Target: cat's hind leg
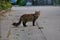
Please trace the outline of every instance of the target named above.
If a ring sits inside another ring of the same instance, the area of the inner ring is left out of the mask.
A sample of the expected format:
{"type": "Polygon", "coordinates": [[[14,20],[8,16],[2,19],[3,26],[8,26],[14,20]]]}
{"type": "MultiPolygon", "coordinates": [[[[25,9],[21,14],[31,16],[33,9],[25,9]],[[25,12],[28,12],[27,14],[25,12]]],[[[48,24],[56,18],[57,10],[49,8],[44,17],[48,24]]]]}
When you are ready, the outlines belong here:
{"type": "Polygon", "coordinates": [[[26,27],[27,27],[26,22],[23,22],[23,26],[26,27]]]}

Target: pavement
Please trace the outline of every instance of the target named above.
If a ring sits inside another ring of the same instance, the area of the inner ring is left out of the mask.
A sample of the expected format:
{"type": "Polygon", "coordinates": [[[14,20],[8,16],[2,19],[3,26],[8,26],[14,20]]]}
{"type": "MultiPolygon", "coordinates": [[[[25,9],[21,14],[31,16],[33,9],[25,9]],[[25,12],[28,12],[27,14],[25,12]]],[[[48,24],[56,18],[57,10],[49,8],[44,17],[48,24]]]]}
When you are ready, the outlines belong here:
{"type": "Polygon", "coordinates": [[[1,28],[1,40],[60,40],[60,6],[33,6],[35,7],[31,6],[32,7],[12,7],[12,10],[15,10],[8,13],[7,12],[5,17],[2,18],[4,19],[0,20],[1,28]],[[18,22],[19,19],[21,15],[26,14],[34,13],[35,11],[39,11],[40,9],[41,14],[37,20],[36,21],[36,26],[32,26],[32,23],[30,22],[27,23],[28,27],[23,27],[22,23],[20,24],[22,25],[20,25],[16,28],[13,26],[12,25],[13,22],[18,22]],[[43,29],[38,29],[39,27],[43,27],[43,29]]]}

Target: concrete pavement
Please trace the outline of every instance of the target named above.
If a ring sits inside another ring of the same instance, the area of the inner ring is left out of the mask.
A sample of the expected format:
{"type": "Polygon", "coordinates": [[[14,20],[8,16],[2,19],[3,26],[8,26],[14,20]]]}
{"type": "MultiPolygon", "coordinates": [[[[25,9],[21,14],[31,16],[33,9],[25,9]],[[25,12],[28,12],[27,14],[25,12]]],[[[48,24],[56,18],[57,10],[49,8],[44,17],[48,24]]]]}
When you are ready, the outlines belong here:
{"type": "Polygon", "coordinates": [[[8,40],[6,39],[13,40],[60,40],[60,7],[58,6],[39,6],[35,7],[12,7],[12,10],[16,10],[14,11],[13,11],[7,14],[8,15],[4,18],[5,19],[1,21],[1,31],[2,35],[1,33],[2,39],[3,40],[8,40]],[[40,30],[40,28],[39,30],[36,24],[36,26],[32,26],[32,23],[27,23],[28,27],[23,27],[22,24],[17,28],[11,28],[15,26],[10,25],[14,22],[18,22],[19,17],[24,14],[34,13],[37,9],[37,11],[40,10],[41,11],[41,15],[40,16],[37,20],[36,22],[38,22],[39,27],[43,27],[44,28],[40,30]],[[11,31],[11,35],[7,38],[7,35],[10,28],[11,29],[10,33],[11,31]],[[42,31],[42,32],[41,33],[41,31],[42,31]]]}

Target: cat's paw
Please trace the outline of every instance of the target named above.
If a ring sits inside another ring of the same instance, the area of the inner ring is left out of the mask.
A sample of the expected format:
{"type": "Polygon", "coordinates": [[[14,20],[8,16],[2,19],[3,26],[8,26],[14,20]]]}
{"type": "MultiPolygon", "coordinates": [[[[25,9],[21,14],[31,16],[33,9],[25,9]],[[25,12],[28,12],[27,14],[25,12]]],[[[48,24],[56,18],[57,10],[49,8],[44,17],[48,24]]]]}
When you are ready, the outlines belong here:
{"type": "Polygon", "coordinates": [[[37,25],[32,25],[35,26],[37,25]]]}
{"type": "Polygon", "coordinates": [[[24,27],[27,27],[27,25],[24,25],[24,27]]]}

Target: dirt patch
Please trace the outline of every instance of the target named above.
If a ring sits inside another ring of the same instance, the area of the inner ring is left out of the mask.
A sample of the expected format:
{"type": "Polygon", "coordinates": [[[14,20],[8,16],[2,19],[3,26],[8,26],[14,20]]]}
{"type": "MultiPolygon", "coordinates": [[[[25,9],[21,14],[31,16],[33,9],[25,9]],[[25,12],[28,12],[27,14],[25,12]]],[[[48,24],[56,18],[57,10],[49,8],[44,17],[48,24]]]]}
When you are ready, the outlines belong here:
{"type": "Polygon", "coordinates": [[[0,13],[0,20],[6,17],[9,13],[14,12],[16,12],[16,10],[6,10],[8,11],[5,10],[1,10],[0,13]]]}

